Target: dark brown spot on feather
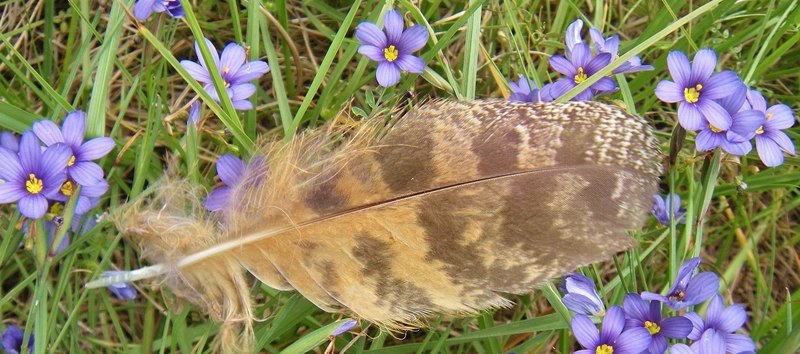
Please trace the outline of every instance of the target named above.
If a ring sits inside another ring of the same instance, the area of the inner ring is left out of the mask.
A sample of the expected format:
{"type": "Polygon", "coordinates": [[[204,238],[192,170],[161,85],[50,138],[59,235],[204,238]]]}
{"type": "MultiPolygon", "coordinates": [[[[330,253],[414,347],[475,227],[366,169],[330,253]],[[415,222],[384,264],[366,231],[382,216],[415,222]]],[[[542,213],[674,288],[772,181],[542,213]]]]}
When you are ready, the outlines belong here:
{"type": "Polygon", "coordinates": [[[390,251],[390,243],[384,242],[367,234],[363,234],[356,237],[356,246],[352,251],[353,255],[364,265],[361,270],[362,276],[371,280],[375,285],[376,296],[379,298],[377,306],[388,306],[399,311],[422,312],[429,310],[434,306],[427,294],[426,290],[402,279],[395,278],[390,270],[392,259],[397,256],[390,251]]]}
{"type": "Polygon", "coordinates": [[[316,212],[321,214],[330,213],[338,211],[346,205],[347,198],[335,190],[339,176],[329,173],[319,178],[319,182],[312,187],[306,196],[305,201],[306,205],[316,212]]]}
{"type": "Polygon", "coordinates": [[[432,153],[435,142],[431,140],[430,131],[421,126],[413,124],[422,122],[408,122],[400,121],[386,137],[379,143],[380,147],[376,158],[381,167],[381,174],[385,182],[394,193],[404,194],[425,189],[431,185],[436,173],[432,153]]]}

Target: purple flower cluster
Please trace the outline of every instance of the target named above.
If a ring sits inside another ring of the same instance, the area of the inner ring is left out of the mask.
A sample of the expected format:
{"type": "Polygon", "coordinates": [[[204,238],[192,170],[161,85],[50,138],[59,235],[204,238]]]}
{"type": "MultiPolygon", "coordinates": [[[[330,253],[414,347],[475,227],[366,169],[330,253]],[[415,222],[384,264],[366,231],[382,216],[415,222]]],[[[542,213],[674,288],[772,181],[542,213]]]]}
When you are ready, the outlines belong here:
{"type": "Polygon", "coordinates": [[[370,22],[361,22],[356,29],[356,39],[363,44],[359,47],[358,52],[370,59],[379,62],[376,75],[379,85],[386,87],[393,86],[399,82],[401,70],[413,73],[423,73],[426,62],[410,53],[420,50],[428,42],[428,33],[425,27],[421,25],[415,25],[404,30],[404,21],[402,15],[396,10],[389,10],[384,16],[384,31],[375,24],[370,22]]]}
{"type": "Polygon", "coordinates": [[[77,200],[76,213],[81,215],[99,203],[99,197],[106,192],[108,185],[102,169],[92,161],[107,155],[115,144],[111,138],[100,137],[84,141],[86,115],[81,111],[75,111],[67,114],[60,130],[52,121],[43,120],[34,124],[33,129],[22,134],[18,144],[13,134],[4,134],[3,143],[0,149],[0,177],[3,181],[0,185],[0,203],[8,203],[17,202],[18,209],[23,216],[33,219],[41,218],[46,214],[52,203],[64,203],[81,187],[81,193],[77,200]]]}
{"type": "Polygon", "coordinates": [[[183,18],[185,13],[180,0],[137,0],[134,6],[133,11],[134,16],[137,20],[142,21],[150,17],[153,12],[159,13],[164,12],[175,18],[183,18]]]}
{"type": "MultiPolygon", "coordinates": [[[[266,62],[258,60],[247,62],[246,50],[241,46],[235,43],[230,43],[225,47],[220,55],[211,41],[204,38],[209,49],[213,60],[224,83],[225,89],[235,109],[240,110],[250,110],[254,105],[247,99],[256,92],[256,86],[251,81],[258,79],[271,69],[266,62]]],[[[204,84],[204,89],[215,101],[219,102],[219,97],[213,83],[209,69],[201,54],[198,44],[195,41],[195,49],[199,63],[184,59],[180,63],[191,75],[197,81],[204,84]]]]}
{"type": "MultiPolygon", "coordinates": [[[[508,100],[527,102],[549,102],[559,97],[611,63],[618,56],[619,44],[619,36],[615,35],[606,39],[598,29],[590,28],[590,35],[593,48],[584,42],[580,33],[583,27],[583,21],[579,19],[568,26],[565,35],[565,56],[559,55],[553,55],[548,62],[554,70],[567,77],[546,85],[539,89],[529,83],[528,79],[523,76],[518,83],[509,82],[512,93],[508,100]]],[[[618,88],[614,80],[609,77],[603,77],[588,88],[575,96],[572,100],[589,100],[596,95],[615,92],[618,88]]],[[[654,70],[652,65],[642,65],[641,59],[637,56],[613,70],[611,74],[617,74],[650,70],[654,70]]]]}
{"type": "Polygon", "coordinates": [[[671,350],[695,352],[702,346],[711,346],[714,353],[738,353],[752,351],[756,348],[749,337],[735,333],[744,323],[746,315],[741,305],[733,305],[723,310],[722,299],[716,292],[719,287],[719,278],[709,271],[693,276],[700,263],[700,258],[693,258],[683,264],[673,286],[667,296],[647,292],[628,294],[623,301],[623,308],[613,304],[605,313],[603,301],[597,293],[593,282],[589,278],[579,274],[573,274],[564,278],[561,288],[565,295],[562,301],[566,307],[577,314],[573,317],[571,325],[575,337],[585,349],[575,352],[584,354],[597,353],[638,353],[664,354],[668,347],[667,338],[679,340],[689,339],[695,342],[689,347],[683,344],[676,344],[671,350]],[[690,312],[683,316],[663,317],[662,312],[662,303],[676,311],[705,302],[711,298],[705,320],[698,313],[690,312]],[[598,330],[588,315],[603,316],[602,329],[598,334],[598,330]]]}
{"type": "Polygon", "coordinates": [[[783,151],[792,155],[796,154],[795,147],[790,138],[782,130],[792,126],[794,119],[791,109],[787,105],[780,104],[767,108],[766,102],[761,94],[747,87],[735,72],[728,70],[714,73],[717,62],[717,54],[711,49],[702,49],[696,54],[692,63],[684,53],[676,51],[670,53],[667,60],[670,73],[674,81],[661,81],[656,88],[656,96],[661,100],[668,103],[678,103],[678,119],[681,126],[686,130],[698,132],[695,142],[698,151],[706,151],[720,147],[728,153],[736,155],[747,155],[752,149],[751,139],[755,138],[758,155],[765,165],[772,167],[782,164],[784,159],[783,151]]]}

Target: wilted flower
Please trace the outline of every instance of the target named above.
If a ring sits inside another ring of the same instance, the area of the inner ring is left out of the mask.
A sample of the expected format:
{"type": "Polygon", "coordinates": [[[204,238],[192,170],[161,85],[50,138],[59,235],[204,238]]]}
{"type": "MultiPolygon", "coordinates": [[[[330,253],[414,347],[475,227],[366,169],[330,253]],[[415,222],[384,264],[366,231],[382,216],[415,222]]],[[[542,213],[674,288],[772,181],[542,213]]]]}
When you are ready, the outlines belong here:
{"type": "Polygon", "coordinates": [[[778,104],[767,108],[766,101],[760,92],[750,89],[747,93],[746,105],[765,114],[765,122],[755,132],[756,147],[759,157],[765,165],[772,167],[782,164],[784,160],[782,149],[792,155],[796,155],[795,147],[792,141],[789,137],[783,130],[791,127],[795,120],[791,108],[784,104],[778,104]]]}
{"type": "Polygon", "coordinates": [[[562,300],[565,306],[570,310],[574,312],[586,315],[605,316],[605,305],[597,292],[594,282],[589,278],[581,274],[574,273],[563,277],[560,289],[565,295],[562,300]]]}
{"type": "Polygon", "coordinates": [[[134,6],[133,11],[134,16],[136,19],[141,21],[147,19],[154,12],[166,12],[171,16],[177,18],[183,18],[185,13],[180,0],[137,0],[134,6]]]}
{"type": "Polygon", "coordinates": [[[659,195],[654,195],[654,205],[651,212],[661,224],[669,226],[670,222],[670,210],[671,210],[675,221],[679,223],[685,223],[685,215],[686,209],[681,207],[681,199],[679,195],[675,194],[669,194],[663,198],[659,195]]]}
{"type": "Polygon", "coordinates": [[[404,31],[404,23],[402,15],[397,10],[389,10],[384,16],[385,33],[375,24],[368,22],[361,22],[356,29],[356,38],[363,44],[359,47],[358,52],[370,59],[379,63],[376,73],[376,77],[380,85],[384,87],[392,86],[398,83],[400,78],[400,70],[413,73],[422,73],[425,68],[425,61],[411,54],[420,49],[428,42],[428,33],[423,25],[414,25],[404,31]]]}
{"type": "MultiPolygon", "coordinates": [[[[107,289],[113,293],[117,298],[122,299],[132,300],[136,297],[138,293],[136,289],[129,283],[116,283],[108,286],[107,289]]],[[[119,274],[126,273],[123,271],[105,271],[101,276],[101,278],[104,277],[114,276],[119,274]]]]}
{"type": "Polygon", "coordinates": [[[518,83],[510,80],[509,85],[512,92],[508,99],[509,101],[530,102],[549,102],[553,100],[549,93],[551,86],[550,84],[545,85],[540,89],[536,88],[535,83],[533,83],[526,77],[521,75],[518,83]]]}
{"type": "Polygon", "coordinates": [[[598,333],[596,326],[586,315],[580,314],[576,314],[573,318],[571,324],[572,330],[577,340],[583,347],[588,349],[576,351],[575,354],[590,354],[603,353],[626,354],[639,354],[645,351],[650,346],[652,339],[649,331],[642,327],[624,329],[625,325],[625,314],[622,308],[615,305],[610,307],[602,322],[602,331],[598,333]]]}
{"type": "Polygon", "coordinates": [[[641,298],[645,300],[653,300],[662,302],[666,304],[671,308],[675,310],[680,310],[702,303],[716,293],[719,288],[719,277],[712,272],[703,272],[694,276],[693,275],[702,260],[698,256],[684,262],[680,268],[676,279],[666,296],[649,292],[643,292],[641,298]]]}
{"type": "MultiPolygon", "coordinates": [[[[734,304],[724,309],[722,295],[716,294],[712,298],[706,311],[706,319],[704,322],[702,317],[694,311],[683,315],[693,323],[693,329],[687,338],[697,341],[701,341],[708,336],[712,337],[719,335],[723,340],[714,340],[720,352],[740,353],[755,350],[755,345],[753,341],[750,337],[740,334],[733,334],[745,323],[747,316],[744,308],[738,304],[734,304]]],[[[693,347],[699,344],[696,342],[693,347]]]]}
{"type": "MultiPolygon", "coordinates": [[[[227,93],[231,100],[234,107],[239,110],[248,110],[253,108],[252,103],[247,99],[256,92],[256,86],[249,82],[258,79],[271,69],[266,62],[258,60],[247,62],[246,52],[243,47],[235,43],[230,43],[223,49],[221,57],[210,40],[204,38],[211,53],[212,59],[215,63],[223,80],[227,93]]],[[[195,50],[198,56],[199,64],[189,60],[181,60],[181,65],[199,82],[205,84],[204,89],[215,101],[219,102],[219,97],[213,84],[209,70],[196,41],[195,50]]]]}
{"type": "MultiPolygon", "coordinates": [[[[24,330],[14,325],[9,325],[6,330],[3,334],[1,343],[3,348],[7,353],[12,354],[19,354],[22,349],[23,340],[24,336],[24,330]]],[[[32,332],[29,337],[27,345],[29,353],[32,352],[34,345],[34,338],[32,332]]]]}
{"type": "Polygon", "coordinates": [[[719,146],[723,148],[726,152],[736,155],[745,155],[752,150],[752,145],[749,140],[756,134],[756,130],[763,124],[766,119],[764,113],[754,110],[747,110],[741,109],[745,101],[745,97],[747,90],[746,85],[739,83],[731,86],[733,91],[727,96],[716,101],[726,112],[731,118],[731,126],[727,129],[719,129],[709,123],[700,131],[695,139],[697,150],[702,151],[711,150],[719,146]]]}
{"type": "MultiPolygon", "coordinates": [[[[611,59],[611,55],[607,53],[600,53],[592,59],[592,52],[589,46],[584,43],[578,43],[573,46],[570,60],[560,55],[553,55],[549,61],[551,68],[568,77],[554,82],[549,94],[553,97],[559,97],[585,80],[610,63],[611,59]]],[[[576,95],[573,99],[578,101],[591,99],[593,95],[593,91],[600,92],[610,92],[616,90],[616,85],[613,79],[609,77],[603,77],[585,90],[576,95]]]]}
{"type": "Polygon", "coordinates": [[[667,342],[666,338],[679,339],[685,339],[692,330],[692,322],[686,318],[679,316],[667,318],[662,318],[661,311],[661,303],[657,301],[653,301],[648,305],[638,294],[632,293],[627,295],[623,301],[623,305],[626,315],[626,328],[634,328],[638,327],[647,329],[652,338],[652,342],[648,349],[650,354],[659,354],[664,353],[667,348],[667,342]]]}
{"type": "Polygon", "coordinates": [[[671,52],[668,56],[668,68],[674,81],[660,81],[655,91],[657,97],[664,102],[671,103],[679,102],[678,113],[679,122],[684,129],[693,131],[705,128],[710,124],[720,130],[728,130],[732,123],[730,114],[714,100],[724,98],[736,89],[736,85],[742,82],[733,71],[724,71],[711,75],[715,69],[717,60],[716,53],[710,49],[702,49],[695,55],[694,62],[690,65],[688,58],[684,53],[677,51],[671,52]]]}
{"type": "Polygon", "coordinates": [[[53,196],[66,179],[64,169],[70,159],[71,153],[70,148],[64,144],[57,144],[48,148],[43,152],[38,140],[32,131],[27,131],[22,135],[18,154],[4,147],[0,147],[0,178],[5,182],[0,184],[0,204],[17,202],[18,208],[21,214],[32,219],[38,219],[46,213],[48,206],[48,198],[53,196]]]}
{"type": "Polygon", "coordinates": [[[67,174],[72,180],[83,186],[89,186],[105,182],[103,178],[104,173],[101,167],[92,161],[108,154],[115,145],[113,139],[106,137],[97,137],[84,142],[86,119],[86,113],[78,110],[67,114],[60,130],[52,121],[42,120],[35,123],[32,129],[35,134],[45,145],[50,146],[57,144],[66,144],[71,150],[71,157],[65,166],[67,174]]]}

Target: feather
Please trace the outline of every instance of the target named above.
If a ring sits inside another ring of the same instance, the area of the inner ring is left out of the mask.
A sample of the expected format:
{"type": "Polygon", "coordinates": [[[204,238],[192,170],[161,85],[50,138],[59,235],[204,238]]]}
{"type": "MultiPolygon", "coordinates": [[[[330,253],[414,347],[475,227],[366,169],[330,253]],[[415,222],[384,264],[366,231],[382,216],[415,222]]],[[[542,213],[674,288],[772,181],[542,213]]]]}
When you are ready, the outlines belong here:
{"type": "Polygon", "coordinates": [[[415,109],[386,128],[380,118],[366,122],[344,141],[333,139],[344,132],[334,128],[310,130],[290,142],[263,142],[263,160],[248,164],[241,181],[231,188],[231,199],[223,209],[209,214],[200,205],[197,192],[184,181],[164,182],[147,202],[137,203],[116,219],[119,230],[139,238],[143,256],[158,265],[134,272],[131,280],[160,274],[175,294],[205,308],[215,318],[233,329],[242,324],[250,334],[250,298],[244,269],[268,286],[281,290],[296,290],[326,312],[342,312],[395,331],[421,327],[424,315],[439,313],[460,316],[473,315],[482,310],[510,306],[510,301],[495,292],[526,293],[550,279],[634,246],[635,242],[622,230],[639,228],[645,222],[660,175],[659,150],[646,122],[615,107],[593,102],[547,103],[521,103],[494,101],[467,103],[436,101],[415,109]]]}

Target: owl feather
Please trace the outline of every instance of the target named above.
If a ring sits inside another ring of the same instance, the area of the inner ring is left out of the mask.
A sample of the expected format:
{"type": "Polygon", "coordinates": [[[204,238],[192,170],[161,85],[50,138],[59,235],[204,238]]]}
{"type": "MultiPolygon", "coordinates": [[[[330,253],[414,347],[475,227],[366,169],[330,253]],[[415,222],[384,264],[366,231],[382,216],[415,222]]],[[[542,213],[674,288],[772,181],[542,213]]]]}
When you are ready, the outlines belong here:
{"type": "Polygon", "coordinates": [[[159,275],[174,293],[206,309],[215,319],[225,322],[221,342],[243,344],[223,348],[229,352],[248,347],[247,340],[234,340],[236,329],[243,324],[246,339],[251,332],[251,303],[246,271],[271,288],[298,292],[325,311],[343,313],[397,331],[421,327],[428,314],[471,316],[483,310],[512,306],[500,293],[525,294],[550,279],[630,248],[636,243],[623,230],[640,228],[646,219],[660,174],[659,152],[647,122],[616,107],[594,102],[540,103],[435,101],[419,107],[388,125],[376,118],[349,132],[331,126],[308,131],[290,142],[264,142],[260,160],[248,164],[241,181],[231,187],[231,198],[222,210],[209,213],[201,207],[197,190],[184,181],[163,182],[151,198],[126,209],[116,220],[119,229],[138,238],[143,256],[157,265],[138,271],[138,278],[159,275]]]}

